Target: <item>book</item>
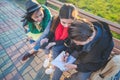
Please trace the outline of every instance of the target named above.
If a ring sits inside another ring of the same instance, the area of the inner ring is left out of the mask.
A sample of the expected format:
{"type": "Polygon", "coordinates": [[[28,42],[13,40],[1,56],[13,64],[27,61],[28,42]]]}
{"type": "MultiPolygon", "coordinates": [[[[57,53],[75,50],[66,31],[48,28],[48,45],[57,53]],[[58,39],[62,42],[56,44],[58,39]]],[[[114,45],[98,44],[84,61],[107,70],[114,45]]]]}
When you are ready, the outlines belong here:
{"type": "Polygon", "coordinates": [[[77,58],[72,57],[74,56],[69,55],[66,62],[65,63],[62,59],[65,55],[65,51],[63,51],[50,63],[53,65],[57,67],[62,71],[64,71],[68,70],[64,65],[67,63],[74,63],[76,59],[77,58]]]}

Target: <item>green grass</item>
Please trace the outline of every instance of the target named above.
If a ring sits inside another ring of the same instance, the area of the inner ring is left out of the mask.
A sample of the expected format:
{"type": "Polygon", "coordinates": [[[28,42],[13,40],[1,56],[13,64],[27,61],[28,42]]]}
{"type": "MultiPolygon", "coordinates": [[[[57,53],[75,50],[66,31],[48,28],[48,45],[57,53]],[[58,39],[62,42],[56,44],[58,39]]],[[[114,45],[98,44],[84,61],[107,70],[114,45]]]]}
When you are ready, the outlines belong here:
{"type": "Polygon", "coordinates": [[[80,8],[86,11],[96,15],[104,18],[110,20],[114,22],[116,22],[120,24],[120,0],[59,0],[59,1],[71,3],[78,7],[79,8],[80,8]]]}
{"type": "MultiPolygon", "coordinates": [[[[76,6],[86,11],[96,15],[102,17],[111,21],[116,22],[120,24],[120,0],[58,0],[60,1],[74,4],[76,6]]],[[[113,37],[118,38],[116,39],[120,39],[120,34],[116,34],[118,33],[112,31],[113,37]]]]}
{"type": "Polygon", "coordinates": [[[41,4],[45,4],[46,0],[36,0],[41,4]]]}
{"type": "Polygon", "coordinates": [[[120,40],[120,34],[118,34],[115,32],[111,31],[113,36],[114,37],[120,40]]]}
{"type": "MultiPolygon", "coordinates": [[[[48,6],[58,11],[59,11],[59,8],[53,5],[49,4],[46,5],[48,6]]],[[[45,4],[46,0],[36,0],[41,4],[45,4]]]]}
{"type": "Polygon", "coordinates": [[[59,8],[53,5],[49,4],[46,5],[57,11],[59,11],[59,8]]]}
{"type": "MultiPolygon", "coordinates": [[[[116,1],[108,0],[99,0],[93,1],[95,0],[88,0],[90,1],[86,0],[58,0],[60,1],[72,3],[78,7],[87,11],[88,12],[95,14],[98,16],[105,18],[112,21],[120,23],[120,16],[119,18],[120,14],[119,15],[120,11],[120,6],[116,4],[120,3],[120,1],[118,0],[119,1],[114,0],[116,1]],[[114,3],[111,3],[112,2],[114,3]],[[114,7],[111,7],[112,6],[114,7]],[[114,14],[115,13],[117,14],[114,14]]],[[[114,37],[120,40],[120,34],[116,34],[118,33],[112,31],[112,33],[113,37],[114,37]]],[[[59,11],[59,8],[50,4],[46,5],[48,6],[58,11],[59,11]]],[[[45,4],[46,0],[36,0],[41,4],[45,4]]]]}

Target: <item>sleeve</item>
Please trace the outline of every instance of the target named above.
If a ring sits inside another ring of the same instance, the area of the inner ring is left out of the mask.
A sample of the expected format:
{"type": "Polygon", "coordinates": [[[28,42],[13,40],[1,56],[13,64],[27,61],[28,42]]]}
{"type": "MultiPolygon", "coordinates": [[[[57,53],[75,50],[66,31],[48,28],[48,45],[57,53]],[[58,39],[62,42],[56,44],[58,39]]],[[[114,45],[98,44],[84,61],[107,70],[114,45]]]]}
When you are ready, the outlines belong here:
{"type": "MultiPolygon", "coordinates": [[[[79,63],[78,62],[76,70],[78,71],[82,71],[86,70],[86,66],[82,66],[85,64],[79,63]]],[[[89,65],[88,64],[88,66],[89,66],[89,65]]]]}
{"type": "Polygon", "coordinates": [[[77,66],[76,70],[78,71],[87,72],[95,71],[100,69],[102,67],[100,66],[104,66],[99,63],[78,63],[77,66]]]}
{"type": "Polygon", "coordinates": [[[64,44],[67,48],[66,53],[67,51],[70,55],[75,49],[75,45],[71,42],[70,38],[69,38],[65,40],[64,44]]]}
{"type": "Polygon", "coordinates": [[[47,26],[49,21],[51,20],[52,16],[49,9],[44,5],[42,5],[42,6],[44,10],[44,17],[42,25],[44,25],[43,28],[44,30],[47,26]]]}
{"type": "Polygon", "coordinates": [[[50,30],[51,22],[53,20],[49,21],[48,25],[47,26],[44,31],[40,37],[37,41],[39,42],[48,35],[48,34],[50,30]]]}
{"type": "Polygon", "coordinates": [[[70,40],[71,39],[67,38],[64,40],[55,41],[56,43],[56,45],[58,45],[62,44],[66,46],[67,48],[69,46],[69,42],[70,40]]]}
{"type": "Polygon", "coordinates": [[[64,41],[66,40],[58,40],[60,41],[54,41],[56,42],[56,46],[57,45],[63,44],[64,46],[64,41]]]}
{"type": "Polygon", "coordinates": [[[47,38],[50,40],[47,42],[51,42],[53,40],[54,34],[53,32],[49,31],[50,32],[46,35],[46,39],[47,38]]]}

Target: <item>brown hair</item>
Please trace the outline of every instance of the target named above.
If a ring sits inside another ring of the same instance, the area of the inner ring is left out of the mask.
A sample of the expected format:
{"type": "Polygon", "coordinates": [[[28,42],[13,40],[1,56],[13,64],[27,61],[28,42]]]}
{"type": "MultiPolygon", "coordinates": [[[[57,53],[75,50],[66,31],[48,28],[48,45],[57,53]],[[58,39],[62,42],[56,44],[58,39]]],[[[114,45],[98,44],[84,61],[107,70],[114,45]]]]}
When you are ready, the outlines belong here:
{"type": "Polygon", "coordinates": [[[51,29],[49,29],[53,32],[54,32],[57,26],[60,21],[61,18],[70,19],[77,19],[78,14],[77,10],[74,5],[70,4],[65,4],[60,8],[59,12],[59,16],[53,18],[52,25],[51,24],[51,29]]]}
{"type": "Polygon", "coordinates": [[[60,9],[59,14],[60,19],[61,18],[70,19],[76,19],[78,15],[78,14],[77,10],[75,6],[71,4],[64,4],[60,9]]]}
{"type": "Polygon", "coordinates": [[[52,20],[50,31],[54,32],[57,26],[60,21],[59,17],[58,16],[54,16],[52,20]]]}
{"type": "Polygon", "coordinates": [[[70,27],[68,31],[69,35],[70,38],[78,41],[85,41],[93,34],[94,28],[91,22],[83,20],[77,20],[73,22],[70,27]]]}

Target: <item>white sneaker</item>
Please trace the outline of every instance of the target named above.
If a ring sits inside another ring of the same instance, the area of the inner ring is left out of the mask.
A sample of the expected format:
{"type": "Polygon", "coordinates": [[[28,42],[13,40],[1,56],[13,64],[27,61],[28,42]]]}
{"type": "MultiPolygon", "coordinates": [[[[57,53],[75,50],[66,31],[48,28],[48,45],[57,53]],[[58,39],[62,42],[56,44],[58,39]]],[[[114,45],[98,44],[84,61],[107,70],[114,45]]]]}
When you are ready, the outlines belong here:
{"type": "Polygon", "coordinates": [[[51,68],[47,68],[45,71],[46,74],[51,74],[56,70],[54,68],[50,67],[51,68]]]}
{"type": "Polygon", "coordinates": [[[50,63],[50,59],[45,59],[44,64],[43,62],[43,67],[46,68],[48,67],[50,63]]]}

